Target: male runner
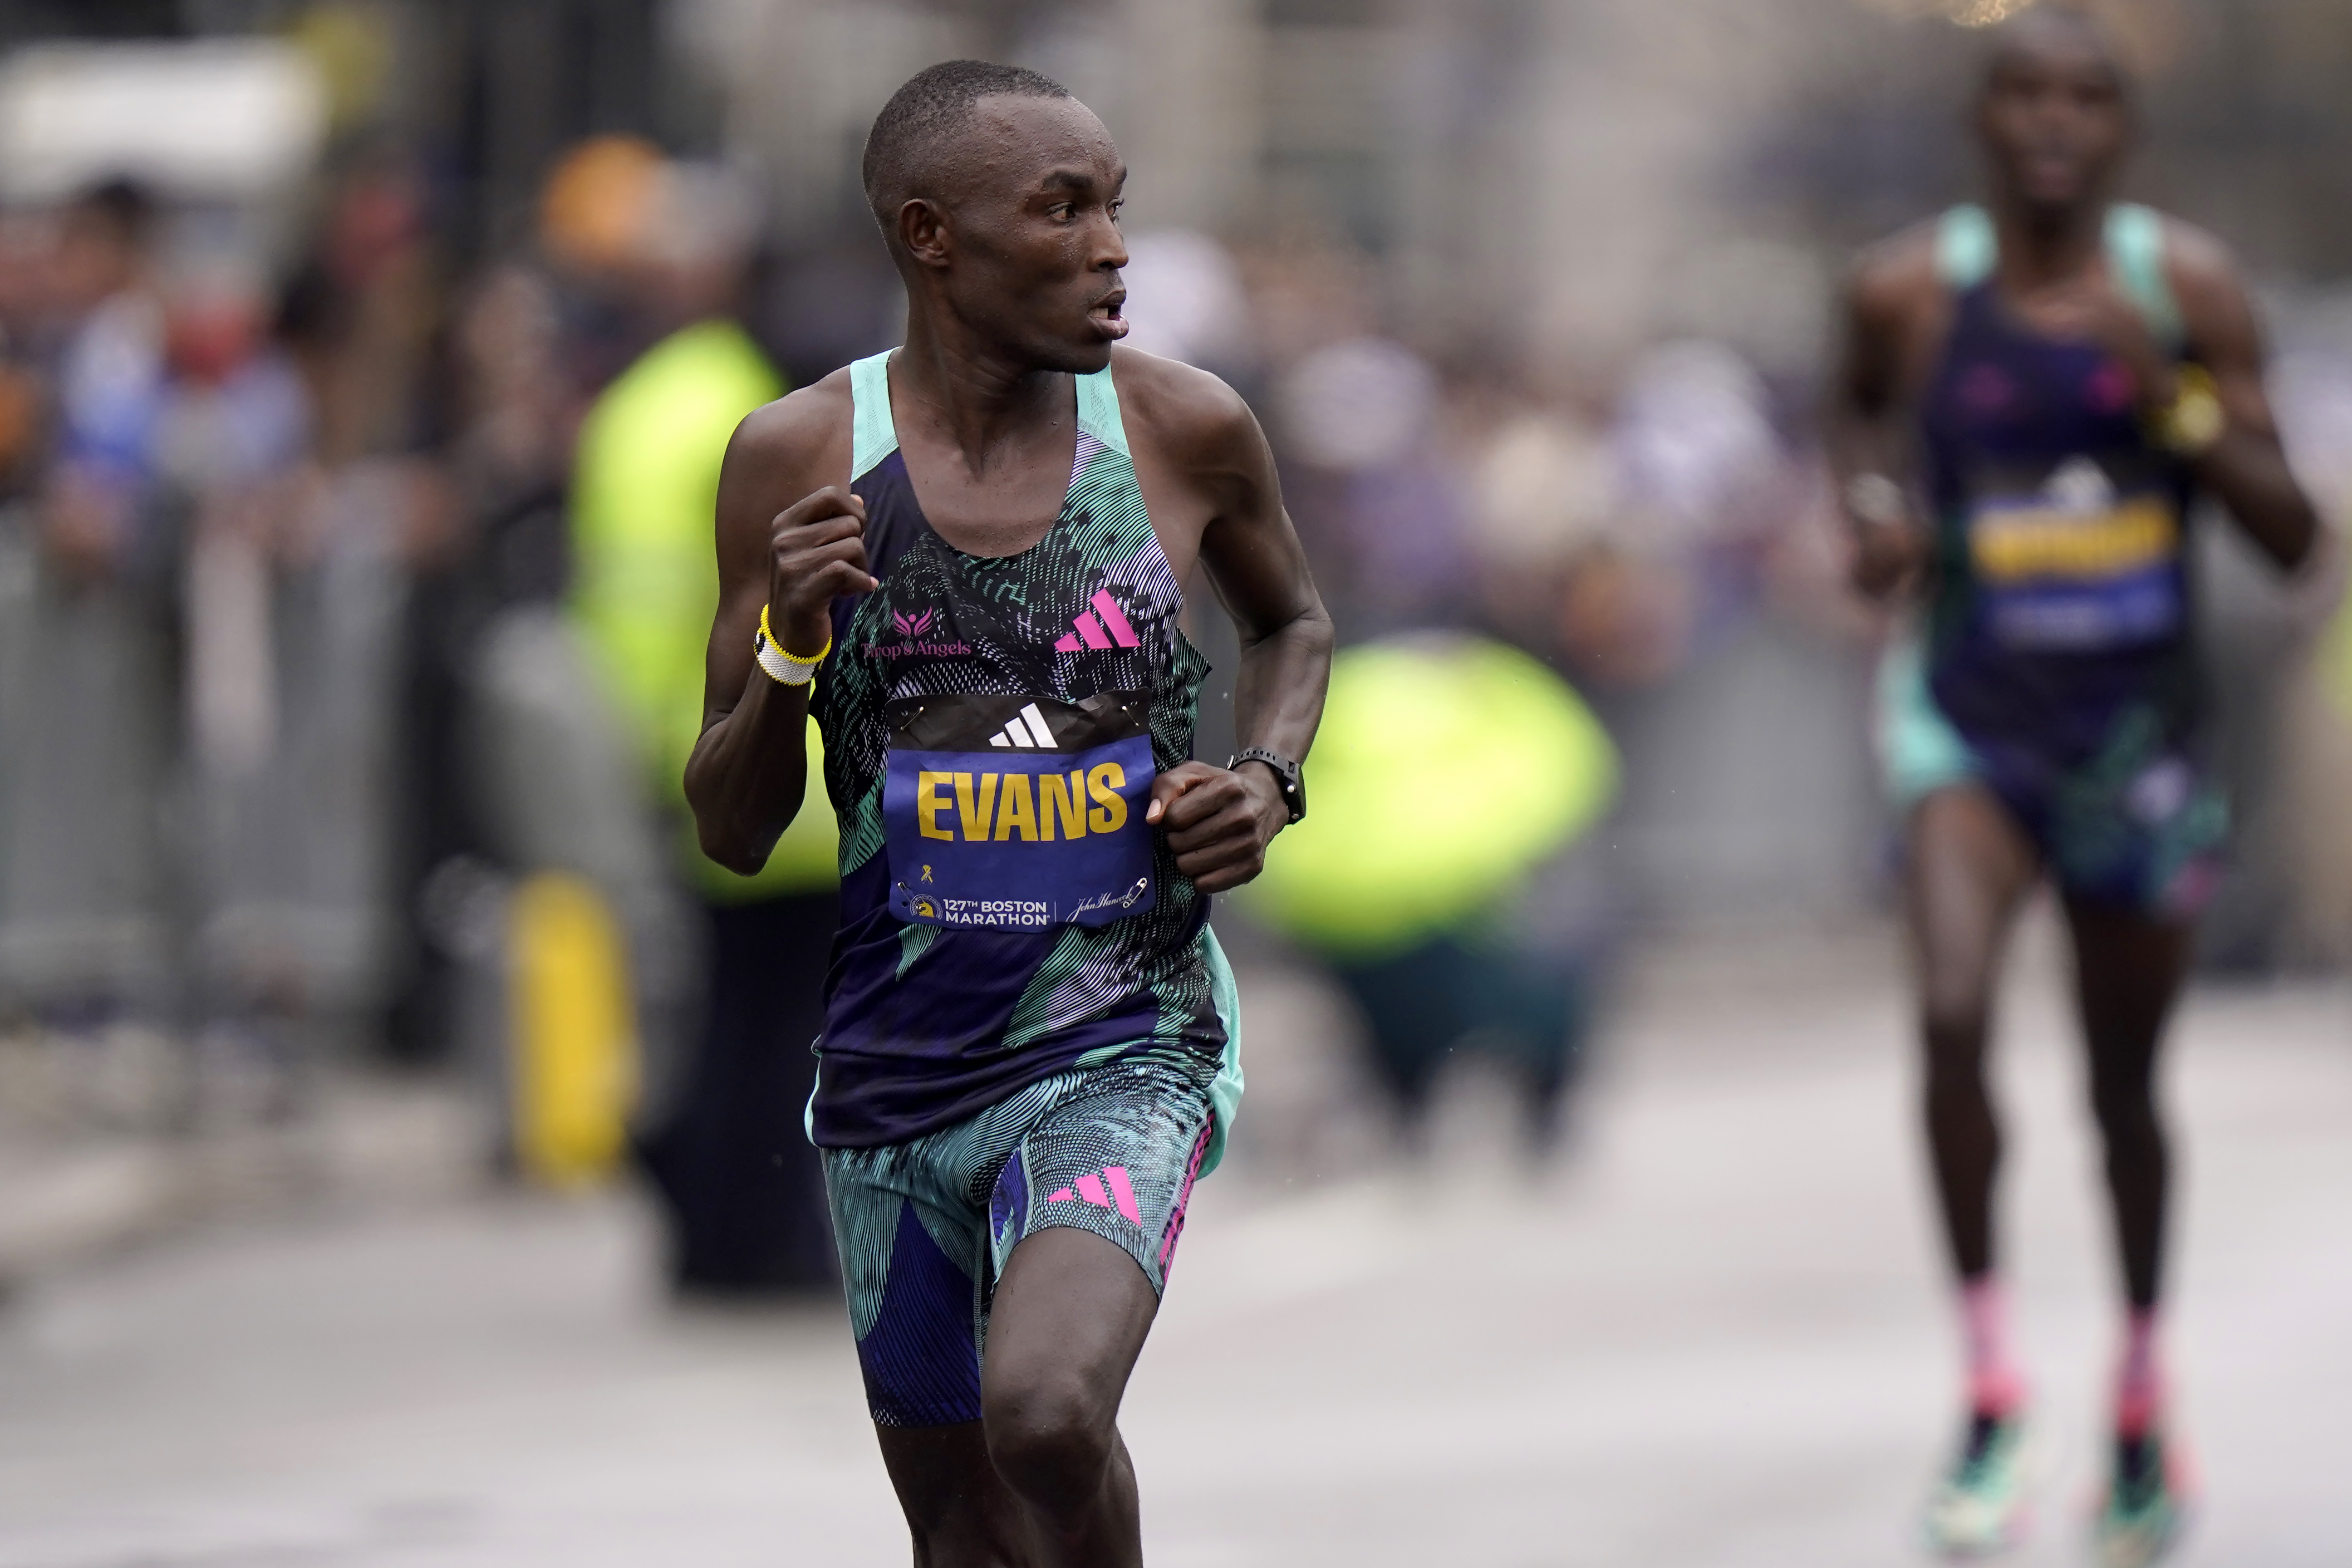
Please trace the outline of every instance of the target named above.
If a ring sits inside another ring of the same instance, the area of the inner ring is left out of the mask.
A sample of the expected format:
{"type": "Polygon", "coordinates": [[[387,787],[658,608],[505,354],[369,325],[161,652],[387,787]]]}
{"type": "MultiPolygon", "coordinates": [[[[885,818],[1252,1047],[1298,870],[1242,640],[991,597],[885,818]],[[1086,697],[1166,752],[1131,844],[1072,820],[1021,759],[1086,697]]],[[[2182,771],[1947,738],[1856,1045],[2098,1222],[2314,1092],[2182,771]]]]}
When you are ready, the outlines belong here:
{"type": "Polygon", "coordinates": [[[1925,1527],[1931,1546],[1956,1553],[1995,1549],[2015,1537],[2025,1507],[2024,1383],[2009,1343],[1990,1231],[1999,1133],[1982,1071],[1994,986],[2011,919],[2040,877],[2055,883],[2074,938],[2077,996],[2128,1302],[2114,1414],[2113,1468],[2095,1531],[2104,1562],[2151,1563],[2177,1535],[2185,1499],[2156,1343],[2168,1158],[2151,1083],[2159,1036],[2189,956],[2194,915],[2213,884],[2227,818],[2205,768],[2187,526],[2195,492],[2209,491],[2281,568],[2296,569],[2315,549],[2316,519],[2284,463],[2263,392],[2257,325],[2232,264],[2214,239],[2183,224],[2110,198],[2135,123],[2125,74],[2100,32],[2078,14],[2036,12],[2000,35],[1978,100],[1977,126],[1992,177],[1989,207],[1961,206],[1874,249],[1856,267],[1846,305],[1848,340],[1832,395],[1832,442],[1857,540],[1856,581],[1881,596],[1925,579],[1924,634],[1894,653],[1882,677],[1882,744],[1907,828],[1906,908],[1920,991],[1928,1139],[1967,1331],[1969,1423],[1958,1460],[1932,1498],[1925,1527]]]}
{"type": "Polygon", "coordinates": [[[1137,1487],[1115,1416],[1159,1301],[1194,1178],[1215,1163],[1238,1092],[1230,975],[1207,925],[1209,895],[1252,879],[1274,834],[1305,810],[1297,775],[1321,709],[1332,638],[1255,418],[1211,375],[1122,348],[1119,210],[1126,171],[1102,123],[1058,85],[1025,70],[961,60],[924,70],[890,99],[866,142],[864,184],[909,298],[907,342],[751,414],[729,448],[717,512],[722,595],[709,647],[706,729],[687,772],[704,850],[724,865],[755,871],[803,798],[803,716],[815,713],[841,835],[842,900],[810,1125],[826,1176],[872,1416],[921,1563],[1139,1563],[1137,1487]],[[1181,586],[1200,561],[1242,631],[1235,723],[1248,749],[1227,769],[1188,760],[1204,661],[1180,629],[1181,586]]]}

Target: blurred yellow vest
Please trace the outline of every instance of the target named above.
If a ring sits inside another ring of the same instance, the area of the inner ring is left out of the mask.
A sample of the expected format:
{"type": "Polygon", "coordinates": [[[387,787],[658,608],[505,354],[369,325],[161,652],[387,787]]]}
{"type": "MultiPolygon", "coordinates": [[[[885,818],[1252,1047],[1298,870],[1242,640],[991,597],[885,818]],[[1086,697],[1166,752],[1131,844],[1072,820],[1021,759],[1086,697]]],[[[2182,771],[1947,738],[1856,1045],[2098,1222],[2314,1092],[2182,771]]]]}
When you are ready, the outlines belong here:
{"type": "MultiPolygon", "coordinates": [[[[600,395],[580,430],[571,502],[574,579],[570,608],[597,661],[603,686],[655,776],[663,799],[683,806],[683,768],[699,733],[703,710],[705,652],[719,597],[713,524],[720,469],[727,444],[740,419],[786,389],[749,335],[730,320],[709,320],[685,328],[653,346],[600,395]]],[[[803,807],[757,877],[740,878],[704,858],[693,841],[690,819],[679,811],[688,873],[705,895],[734,903],[831,886],[837,878],[837,828],[824,788],[817,727],[808,727],[810,783],[803,807]]],[[[778,509],[797,497],[779,497],[778,509]]]]}
{"type": "Polygon", "coordinates": [[[1323,721],[1304,771],[1309,814],[1270,845],[1264,873],[1244,892],[1253,913],[1292,937],[1335,956],[1370,959],[1400,951],[1470,922],[1517,891],[1529,873],[1598,821],[1614,798],[1619,772],[1616,750],[1597,719],[1563,681],[1526,653],[1482,638],[1433,634],[1372,643],[1344,651],[1334,660],[1323,721]]]}

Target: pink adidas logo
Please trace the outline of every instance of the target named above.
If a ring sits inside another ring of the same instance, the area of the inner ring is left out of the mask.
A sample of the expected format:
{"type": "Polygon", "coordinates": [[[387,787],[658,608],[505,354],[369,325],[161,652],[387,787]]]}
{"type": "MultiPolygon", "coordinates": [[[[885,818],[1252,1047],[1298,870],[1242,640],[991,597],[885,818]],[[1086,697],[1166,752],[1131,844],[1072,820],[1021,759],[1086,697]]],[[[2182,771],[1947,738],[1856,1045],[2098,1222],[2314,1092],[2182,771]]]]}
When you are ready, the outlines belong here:
{"type": "Polygon", "coordinates": [[[1064,636],[1053,645],[1056,653],[1140,647],[1139,640],[1116,601],[1106,591],[1098,591],[1090,599],[1092,611],[1074,618],[1074,632],[1064,636]]]}
{"type": "MultiPolygon", "coordinates": [[[[1078,1177],[1071,1187],[1064,1187],[1047,1196],[1046,1202],[1082,1201],[1105,1208],[1116,1207],[1129,1222],[1140,1227],[1141,1218],[1139,1205],[1125,1166],[1105,1167],[1099,1176],[1091,1174],[1078,1177]]],[[[1136,646],[1132,641],[1123,645],[1136,646]]]]}

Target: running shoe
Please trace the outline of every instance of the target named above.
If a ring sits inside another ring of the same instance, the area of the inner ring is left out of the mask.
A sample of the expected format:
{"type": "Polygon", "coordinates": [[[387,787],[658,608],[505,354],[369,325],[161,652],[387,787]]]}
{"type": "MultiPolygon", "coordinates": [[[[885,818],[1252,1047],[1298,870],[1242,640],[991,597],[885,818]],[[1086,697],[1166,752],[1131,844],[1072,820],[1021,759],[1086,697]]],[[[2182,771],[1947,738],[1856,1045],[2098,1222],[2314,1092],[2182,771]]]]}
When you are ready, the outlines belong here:
{"type": "Polygon", "coordinates": [[[2021,1409],[1997,1416],[1979,1412],[1972,1416],[1959,1456],[1929,1499],[1923,1523],[1926,1544],[1932,1552],[1949,1558],[1979,1557],[2004,1551],[2022,1539],[2028,1519],[2031,1446],[2025,1416],[2021,1409]]]}
{"type": "Polygon", "coordinates": [[[2179,1540],[2188,1521],[2191,1497],[2179,1450],[2157,1427],[2142,1437],[2116,1439],[2114,1472],[2095,1527],[2095,1539],[2100,1568],[2148,1568],[2165,1558],[2179,1540]]]}

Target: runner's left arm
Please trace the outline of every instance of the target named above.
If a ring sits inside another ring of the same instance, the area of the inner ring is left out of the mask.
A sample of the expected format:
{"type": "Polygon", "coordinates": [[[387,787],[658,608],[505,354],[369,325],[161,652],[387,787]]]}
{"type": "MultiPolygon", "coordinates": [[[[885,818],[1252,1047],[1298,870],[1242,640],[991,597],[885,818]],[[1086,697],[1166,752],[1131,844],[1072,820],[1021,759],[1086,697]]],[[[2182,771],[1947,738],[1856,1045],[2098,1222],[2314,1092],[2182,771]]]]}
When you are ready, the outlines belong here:
{"type": "MultiPolygon", "coordinates": [[[[1202,418],[1188,421],[1181,465],[1213,503],[1199,550],[1212,585],[1240,632],[1242,653],[1234,690],[1238,742],[1302,761],[1311,746],[1324,704],[1333,645],[1333,626],[1313,581],[1298,536],[1282,503],[1273,455],[1255,419],[1236,393],[1202,376],[1202,418]]],[[[1234,771],[1195,761],[1181,765],[1160,778],[1146,818],[1165,824],[1179,869],[1206,893],[1222,892],[1251,881],[1263,867],[1265,848],[1289,817],[1273,771],[1249,763],[1234,771]]]]}
{"type": "Polygon", "coordinates": [[[2175,235],[2171,272],[2195,360],[2210,374],[2226,419],[2221,436],[2193,461],[2197,481],[2221,500],[2242,529],[2283,569],[2294,571],[2309,559],[2322,532],[2316,512],[2289,467],[2265,390],[2263,348],[2255,312],[2232,266],[2218,244],[2198,235],[2175,235]]]}

